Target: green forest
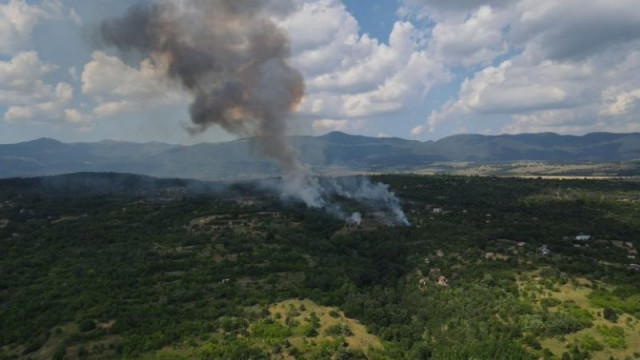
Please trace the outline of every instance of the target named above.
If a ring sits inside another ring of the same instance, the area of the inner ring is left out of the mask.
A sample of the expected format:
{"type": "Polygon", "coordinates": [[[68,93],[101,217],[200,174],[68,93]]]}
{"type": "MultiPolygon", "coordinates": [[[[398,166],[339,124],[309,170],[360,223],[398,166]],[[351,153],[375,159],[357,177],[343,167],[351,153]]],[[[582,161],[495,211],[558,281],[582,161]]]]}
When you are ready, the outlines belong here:
{"type": "Polygon", "coordinates": [[[640,182],[620,179],[527,179],[488,177],[395,175],[373,176],[373,180],[388,184],[400,200],[411,226],[385,226],[371,210],[340,198],[346,208],[363,212],[361,225],[348,224],[318,209],[286,201],[251,182],[227,185],[112,174],[80,174],[47,178],[0,180],[0,359],[434,359],[438,360],[553,359],[640,359],[640,271],[637,249],[640,245],[640,182]]]}

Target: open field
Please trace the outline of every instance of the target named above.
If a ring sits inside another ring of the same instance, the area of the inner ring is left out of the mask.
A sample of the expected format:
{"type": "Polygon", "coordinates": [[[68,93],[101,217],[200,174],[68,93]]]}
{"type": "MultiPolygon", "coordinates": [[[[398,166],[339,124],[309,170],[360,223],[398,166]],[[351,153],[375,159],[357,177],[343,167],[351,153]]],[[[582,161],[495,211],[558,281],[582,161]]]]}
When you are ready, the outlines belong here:
{"type": "Polygon", "coordinates": [[[611,179],[615,178],[638,179],[640,175],[640,163],[634,161],[630,162],[582,162],[578,163],[562,162],[528,161],[513,161],[509,162],[491,162],[487,163],[465,162],[441,162],[418,168],[407,172],[426,175],[446,174],[468,176],[501,176],[531,178],[558,179],[611,179]]]}
{"type": "Polygon", "coordinates": [[[575,279],[570,283],[549,285],[548,281],[537,271],[532,273],[528,273],[525,280],[519,280],[518,284],[520,291],[531,295],[536,294],[534,301],[542,308],[544,308],[552,314],[562,311],[562,304],[570,304],[578,306],[574,309],[584,310],[589,314],[592,321],[590,326],[570,334],[545,338],[540,342],[543,347],[550,349],[552,353],[559,357],[574,346],[584,346],[588,342],[594,348],[591,352],[591,358],[595,360],[607,360],[611,358],[625,359],[640,353],[640,321],[634,316],[626,314],[618,317],[615,321],[604,318],[604,308],[595,304],[589,298],[593,291],[594,285],[598,287],[598,282],[591,282],[585,279],[575,279]],[[620,338],[622,346],[618,347],[609,345],[604,336],[598,331],[598,327],[618,327],[623,329],[624,335],[620,338]]]}

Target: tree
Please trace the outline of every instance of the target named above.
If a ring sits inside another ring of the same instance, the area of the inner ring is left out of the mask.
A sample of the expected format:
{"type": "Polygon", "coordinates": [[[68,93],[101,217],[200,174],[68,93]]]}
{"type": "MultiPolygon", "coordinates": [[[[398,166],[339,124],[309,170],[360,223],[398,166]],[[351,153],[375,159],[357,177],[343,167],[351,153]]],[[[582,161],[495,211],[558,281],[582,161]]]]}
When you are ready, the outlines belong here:
{"type": "Polygon", "coordinates": [[[605,307],[603,313],[604,318],[612,322],[617,322],[618,318],[617,312],[613,309],[608,307],[605,307]]]}

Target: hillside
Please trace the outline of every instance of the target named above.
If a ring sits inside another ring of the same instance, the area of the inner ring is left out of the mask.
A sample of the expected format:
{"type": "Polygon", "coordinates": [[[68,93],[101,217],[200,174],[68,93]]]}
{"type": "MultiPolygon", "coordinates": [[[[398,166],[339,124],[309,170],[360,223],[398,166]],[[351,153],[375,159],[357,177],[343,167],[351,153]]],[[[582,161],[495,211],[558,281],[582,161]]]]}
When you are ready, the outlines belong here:
{"type": "MultiPolygon", "coordinates": [[[[436,141],[423,142],[396,138],[378,138],[350,135],[338,132],[334,132],[318,137],[301,136],[292,139],[304,161],[318,171],[354,170],[379,171],[417,169],[436,162],[464,161],[469,162],[542,161],[567,162],[607,162],[626,161],[640,158],[640,134],[593,133],[582,136],[563,136],[550,133],[490,136],[476,135],[455,135],[436,141]]],[[[45,138],[27,142],[0,146],[0,177],[33,176],[80,172],[133,172],[151,176],[208,179],[249,178],[278,174],[279,168],[273,161],[261,157],[255,149],[252,139],[244,139],[223,143],[207,143],[185,146],[156,143],[135,143],[112,141],[105,141],[94,143],[62,143],[55,140],[45,138]]]]}
{"type": "Polygon", "coordinates": [[[640,273],[636,258],[640,240],[640,182],[625,180],[551,180],[448,176],[386,175],[373,179],[389,184],[401,199],[411,225],[389,227],[377,220],[376,213],[355,203],[364,218],[360,226],[349,225],[319,210],[280,201],[278,197],[245,183],[225,188],[207,188],[205,183],[114,174],[78,174],[39,179],[0,179],[0,359],[48,360],[173,359],[218,359],[291,360],[295,359],[446,360],[601,360],[638,358],[640,351],[640,273]],[[589,234],[588,240],[578,240],[578,234],[589,234]]]}

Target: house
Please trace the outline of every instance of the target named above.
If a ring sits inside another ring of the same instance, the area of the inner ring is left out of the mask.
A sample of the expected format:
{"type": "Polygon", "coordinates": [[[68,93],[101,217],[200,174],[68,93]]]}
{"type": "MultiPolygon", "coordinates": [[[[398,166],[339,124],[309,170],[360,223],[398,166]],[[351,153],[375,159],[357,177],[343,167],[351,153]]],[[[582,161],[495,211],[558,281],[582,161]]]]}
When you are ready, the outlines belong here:
{"type": "Polygon", "coordinates": [[[442,257],[444,256],[444,252],[441,250],[437,250],[436,254],[438,257],[442,257]]]}
{"type": "Polygon", "coordinates": [[[429,258],[425,258],[424,261],[425,264],[429,264],[430,262],[429,258]]]}
{"type": "Polygon", "coordinates": [[[547,245],[543,245],[540,249],[540,251],[543,256],[546,256],[550,254],[551,252],[547,245]]]}
{"type": "Polygon", "coordinates": [[[577,235],[575,238],[576,241],[589,241],[591,239],[591,235],[577,235]]]}
{"type": "Polygon", "coordinates": [[[428,282],[428,279],[424,278],[423,278],[419,280],[419,287],[422,288],[426,286],[428,282]]]}
{"type": "Polygon", "coordinates": [[[439,268],[434,268],[430,269],[430,275],[436,274],[440,274],[441,273],[441,269],[439,268]]]}
{"type": "Polygon", "coordinates": [[[226,284],[230,282],[230,279],[229,278],[225,278],[225,279],[220,280],[219,284],[226,284]]]}
{"type": "Polygon", "coordinates": [[[443,209],[441,208],[434,208],[432,211],[433,214],[441,214],[443,213],[443,209]]]}
{"type": "Polygon", "coordinates": [[[527,244],[524,242],[520,242],[516,245],[519,247],[523,247],[527,244]]]}
{"type": "Polygon", "coordinates": [[[495,255],[493,252],[487,252],[484,257],[488,260],[495,259],[496,256],[495,255]]]}
{"type": "Polygon", "coordinates": [[[441,275],[438,280],[438,284],[442,286],[446,286],[448,285],[448,281],[446,277],[443,275],[441,275]]]}
{"type": "Polygon", "coordinates": [[[628,267],[629,270],[640,271],[640,264],[630,264],[628,267]]]}

